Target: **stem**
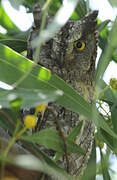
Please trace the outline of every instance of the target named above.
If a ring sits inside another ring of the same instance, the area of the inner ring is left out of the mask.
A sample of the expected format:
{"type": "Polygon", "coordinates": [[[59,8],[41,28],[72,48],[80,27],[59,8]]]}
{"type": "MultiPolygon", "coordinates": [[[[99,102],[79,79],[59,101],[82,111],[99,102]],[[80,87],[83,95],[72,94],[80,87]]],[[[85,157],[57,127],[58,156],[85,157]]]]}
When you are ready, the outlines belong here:
{"type": "Polygon", "coordinates": [[[19,128],[21,123],[19,119],[17,119],[17,122],[15,130],[13,136],[15,136],[19,128]]]}
{"type": "MultiPolygon", "coordinates": [[[[9,144],[6,149],[4,153],[4,157],[6,160],[6,158],[8,154],[8,153],[15,142],[16,141],[16,137],[15,136],[10,140],[9,144]]],[[[5,165],[5,161],[3,159],[1,166],[1,178],[5,177],[4,176],[5,165]]]]}
{"type": "Polygon", "coordinates": [[[10,140],[9,144],[6,149],[4,153],[4,156],[7,157],[8,153],[15,142],[16,141],[16,137],[15,136],[10,140]]]}
{"type": "MultiPolygon", "coordinates": [[[[8,145],[4,153],[4,158],[6,159],[7,156],[11,148],[16,141],[27,129],[25,126],[24,128],[15,135],[13,136],[8,145]]],[[[4,176],[5,165],[5,161],[3,159],[1,166],[1,178],[5,177],[4,176]]]]}
{"type": "Polygon", "coordinates": [[[24,133],[27,129],[27,127],[24,127],[22,130],[17,133],[15,137],[17,138],[15,139],[17,139],[23,135],[21,134],[25,134],[24,133]]]}
{"type": "Polygon", "coordinates": [[[66,163],[67,168],[66,166],[68,174],[69,172],[69,163],[68,152],[68,148],[64,134],[62,131],[59,119],[57,117],[53,109],[48,107],[48,108],[51,112],[53,115],[55,119],[58,130],[59,134],[61,137],[63,141],[65,153],[66,163]]]}

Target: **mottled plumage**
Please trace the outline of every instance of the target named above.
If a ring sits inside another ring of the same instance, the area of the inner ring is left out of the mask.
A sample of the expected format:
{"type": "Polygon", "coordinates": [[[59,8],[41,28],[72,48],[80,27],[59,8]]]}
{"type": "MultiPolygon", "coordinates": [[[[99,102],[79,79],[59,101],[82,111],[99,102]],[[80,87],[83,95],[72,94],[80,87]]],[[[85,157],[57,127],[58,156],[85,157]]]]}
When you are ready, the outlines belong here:
{"type": "MultiPolygon", "coordinates": [[[[84,97],[84,99],[91,103],[92,102],[94,87],[95,62],[96,57],[97,45],[97,41],[96,24],[97,26],[96,18],[98,13],[97,11],[93,11],[82,19],[78,21],[68,21],[64,27],[56,34],[54,38],[49,41],[44,45],[41,48],[39,59],[39,64],[49,69],[60,77],[66,82],[74,88],[80,95],[84,97]]],[[[80,135],[76,140],[76,144],[78,144],[86,150],[86,154],[81,156],[74,154],[70,154],[68,158],[70,162],[70,174],[76,176],[78,180],[86,167],[91,152],[93,140],[94,127],[93,123],[82,116],[75,113],[69,110],[54,103],[49,103],[48,107],[49,106],[53,108],[56,113],[58,118],[60,121],[62,129],[65,135],[68,135],[75,126],[82,120],[84,121],[82,131],[80,135]]],[[[43,121],[41,129],[48,128],[56,128],[55,120],[52,113],[47,109],[44,114],[43,121]]],[[[39,27],[33,27],[30,36],[28,43],[28,56],[33,58],[34,50],[32,47],[31,42],[36,36],[39,31],[39,27]]],[[[60,162],[61,166],[65,169],[66,165],[65,157],[63,157],[60,162]]]]}

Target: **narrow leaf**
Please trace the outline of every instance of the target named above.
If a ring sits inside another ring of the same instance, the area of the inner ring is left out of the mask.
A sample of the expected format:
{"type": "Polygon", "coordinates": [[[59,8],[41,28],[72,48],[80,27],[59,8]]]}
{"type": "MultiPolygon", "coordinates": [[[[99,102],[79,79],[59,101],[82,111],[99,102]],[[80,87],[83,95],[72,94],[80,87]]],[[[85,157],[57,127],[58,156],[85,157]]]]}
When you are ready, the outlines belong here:
{"type": "MultiPolygon", "coordinates": [[[[83,121],[82,121],[74,128],[73,128],[72,132],[70,134],[66,139],[66,140],[68,143],[69,146],[69,142],[67,141],[75,142],[76,137],[78,136],[81,130],[83,123],[83,121]]],[[[54,157],[55,162],[56,161],[60,159],[60,157],[64,154],[60,152],[57,152],[54,157]]],[[[79,146],[78,148],[77,146],[77,151],[81,152],[79,153],[84,153],[83,149],[79,146]]]]}
{"type": "Polygon", "coordinates": [[[117,140],[110,135],[108,133],[101,129],[100,131],[100,135],[102,139],[114,153],[117,154],[117,140]]]}
{"type": "Polygon", "coordinates": [[[107,26],[110,21],[111,23],[111,20],[106,20],[102,22],[98,25],[98,31],[99,33],[107,26]]]}
{"type": "Polygon", "coordinates": [[[103,177],[104,180],[111,180],[111,178],[108,171],[108,164],[107,163],[109,162],[106,162],[103,154],[101,150],[100,149],[101,159],[101,165],[102,169],[103,177]]]}
{"type": "Polygon", "coordinates": [[[1,5],[0,7],[0,22],[1,26],[2,26],[9,31],[19,31],[18,27],[13,23],[5,11],[1,5]]]}
{"type": "Polygon", "coordinates": [[[111,5],[112,6],[117,7],[117,1],[115,0],[108,0],[111,5]]]}
{"type": "Polygon", "coordinates": [[[4,39],[0,40],[0,43],[6,45],[17,52],[19,52],[19,53],[25,50],[27,50],[27,42],[23,40],[17,39],[5,39],[3,40],[4,39]]]}
{"type": "MultiPolygon", "coordinates": [[[[52,75],[50,71],[47,69],[35,64],[35,68],[33,68],[33,71],[29,74],[27,78],[18,85],[18,87],[22,88],[31,89],[39,89],[45,91],[48,89],[48,91],[57,90],[59,89],[63,91],[63,96],[59,98],[56,102],[60,105],[65,107],[73,111],[74,112],[84,115],[88,119],[93,121],[99,127],[100,127],[106,131],[111,135],[117,139],[117,135],[112,131],[103,118],[99,114],[96,109],[96,107],[93,107],[87,102],[71,87],[60,78],[56,75],[52,75]],[[95,116],[94,118],[93,113],[94,111],[95,116]]],[[[0,80],[10,85],[11,85],[21,78],[34,63],[26,58],[20,55],[9,48],[0,44],[0,64],[1,62],[0,71],[0,80]]],[[[5,94],[0,94],[0,98],[1,97],[5,94]]]]}
{"type": "MultiPolygon", "coordinates": [[[[113,105],[111,109],[111,115],[113,127],[115,133],[117,134],[117,106],[113,105]]],[[[117,102],[117,99],[116,100],[117,102]]],[[[117,103],[116,102],[116,104],[117,104],[117,103]]]]}
{"type": "Polygon", "coordinates": [[[101,59],[100,59],[97,67],[96,76],[96,81],[98,85],[98,82],[104,73],[106,68],[107,68],[107,67],[109,63],[112,59],[111,58],[113,53],[113,49],[117,47],[117,42],[116,44],[117,40],[116,32],[117,26],[117,18],[116,18],[111,31],[110,31],[108,39],[108,43],[104,52],[101,57],[101,59]]]}
{"type": "MultiPolygon", "coordinates": [[[[46,147],[47,148],[55,150],[55,151],[64,153],[64,144],[62,139],[59,135],[57,131],[49,129],[44,129],[46,130],[42,130],[30,136],[24,136],[20,139],[23,139],[33,143],[37,143],[46,147]]],[[[68,140],[66,139],[67,144],[68,148],[68,152],[77,153],[84,154],[84,150],[80,147],[77,145],[72,141],[68,139],[68,140]]]]}
{"type": "Polygon", "coordinates": [[[81,179],[82,180],[96,180],[96,148],[95,141],[92,148],[92,150],[91,155],[86,168],[81,179]]]}
{"type": "Polygon", "coordinates": [[[67,139],[74,141],[76,138],[80,133],[83,123],[83,121],[80,121],[78,125],[74,128],[73,129],[69,136],[68,135],[67,139]]]}
{"type": "Polygon", "coordinates": [[[22,99],[22,103],[21,108],[29,108],[37,106],[37,105],[45,103],[46,105],[49,102],[55,101],[57,98],[63,94],[62,91],[58,90],[54,91],[43,91],[31,89],[24,89],[18,88],[14,90],[3,90],[1,87],[0,89],[0,94],[4,94],[5,95],[0,98],[0,105],[3,107],[10,108],[11,104],[11,102],[17,99],[18,98],[22,99]]]}

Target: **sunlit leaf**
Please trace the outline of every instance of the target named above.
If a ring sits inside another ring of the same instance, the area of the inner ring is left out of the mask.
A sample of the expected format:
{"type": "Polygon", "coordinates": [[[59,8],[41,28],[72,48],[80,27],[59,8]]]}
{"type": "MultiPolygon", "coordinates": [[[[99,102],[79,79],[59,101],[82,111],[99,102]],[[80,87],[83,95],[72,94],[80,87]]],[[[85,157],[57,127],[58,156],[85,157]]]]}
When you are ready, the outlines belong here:
{"type": "Polygon", "coordinates": [[[1,26],[2,26],[9,31],[19,31],[18,27],[14,24],[6,13],[2,6],[0,6],[0,22],[1,26]]]}
{"type": "MultiPolygon", "coordinates": [[[[74,112],[81,114],[88,118],[90,120],[94,121],[97,126],[100,127],[106,131],[111,135],[116,138],[117,138],[117,136],[110,128],[106,123],[104,119],[100,116],[95,107],[91,108],[93,107],[87,102],[71,87],[60,78],[56,75],[52,75],[50,71],[47,69],[35,64],[35,66],[32,71],[32,72],[17,86],[21,88],[32,89],[39,89],[45,91],[48,89],[48,91],[55,91],[59,89],[63,91],[64,92],[63,96],[56,100],[57,103],[73,111],[74,112]],[[95,115],[93,118],[92,113],[94,111],[95,111],[95,115]],[[44,76],[41,74],[45,74],[44,76]],[[43,71],[40,70],[43,69],[43,71]]],[[[0,64],[1,62],[0,71],[0,80],[11,85],[19,80],[28,70],[32,66],[33,62],[29,60],[8,48],[6,46],[0,45],[0,64]]],[[[0,93],[0,97],[4,96],[0,93]]]]}

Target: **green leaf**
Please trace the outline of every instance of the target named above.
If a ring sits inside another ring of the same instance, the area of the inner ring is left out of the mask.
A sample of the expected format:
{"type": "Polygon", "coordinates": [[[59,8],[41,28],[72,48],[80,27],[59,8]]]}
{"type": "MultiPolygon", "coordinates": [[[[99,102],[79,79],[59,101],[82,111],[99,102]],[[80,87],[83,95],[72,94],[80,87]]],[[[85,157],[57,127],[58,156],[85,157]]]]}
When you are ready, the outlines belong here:
{"type": "Polygon", "coordinates": [[[108,133],[101,129],[100,131],[100,135],[102,139],[114,153],[117,154],[117,140],[110,135],[108,133]]]}
{"type": "MultiPolygon", "coordinates": [[[[13,98],[14,99],[10,101],[10,104],[11,108],[15,109],[19,111],[21,106],[23,103],[23,101],[21,97],[14,96],[17,97],[15,99],[13,98]]],[[[10,93],[11,97],[12,95],[16,95],[17,94],[13,94],[11,95],[10,93]]]]}
{"type": "MultiPolygon", "coordinates": [[[[74,112],[84,115],[88,119],[93,121],[99,127],[100,127],[106,131],[111,135],[116,138],[117,138],[117,136],[110,128],[106,123],[104,119],[99,114],[96,109],[96,107],[93,107],[87,102],[71,87],[60,78],[56,75],[52,75],[50,71],[47,70],[47,69],[35,64],[34,68],[33,69],[29,75],[17,86],[21,88],[32,89],[37,89],[45,91],[48,89],[48,91],[55,91],[59,89],[63,91],[64,92],[63,96],[59,98],[59,99],[55,101],[60,105],[65,107],[73,111],[74,112]],[[92,115],[94,114],[95,116],[92,115]]],[[[0,71],[0,80],[10,85],[11,85],[20,79],[31,67],[34,62],[31,61],[15,52],[6,46],[0,45],[0,64],[1,62],[0,71]]],[[[1,97],[5,94],[0,94],[0,98],[1,97]]]]}
{"type": "Polygon", "coordinates": [[[107,85],[104,80],[100,79],[99,84],[98,82],[98,86],[95,87],[99,90],[99,92],[104,90],[104,89],[107,85]]]}
{"type": "Polygon", "coordinates": [[[106,20],[104,21],[99,24],[98,25],[98,30],[99,34],[102,30],[106,29],[105,28],[108,24],[109,22],[110,24],[111,20],[106,20]]]}
{"type": "Polygon", "coordinates": [[[78,14],[78,19],[80,19],[84,17],[87,13],[87,3],[86,5],[87,2],[83,0],[79,0],[78,4],[76,8],[77,16],[78,14]]]}
{"type": "Polygon", "coordinates": [[[12,109],[6,109],[2,108],[4,109],[0,109],[0,127],[3,127],[5,130],[11,132],[9,133],[13,133],[13,129],[15,128],[16,122],[16,118],[14,114],[11,110],[12,109]]]}
{"type": "Polygon", "coordinates": [[[16,39],[21,40],[26,42],[28,38],[29,32],[31,30],[28,30],[26,31],[11,32],[8,32],[8,35],[7,39],[14,39],[15,40],[16,39]]]}
{"type": "Polygon", "coordinates": [[[103,75],[105,71],[105,70],[107,67],[109,63],[112,59],[111,59],[115,48],[117,48],[117,42],[116,44],[117,40],[116,32],[117,26],[117,18],[116,18],[114,23],[112,29],[109,34],[108,41],[106,48],[103,54],[102,54],[97,67],[96,76],[96,81],[97,85],[100,79],[103,75]]]}
{"type": "Polygon", "coordinates": [[[117,103],[117,100],[115,94],[114,94],[112,89],[110,88],[108,88],[105,92],[104,94],[102,93],[104,95],[99,98],[101,99],[109,104],[112,104],[110,105],[117,103]]]}
{"type": "Polygon", "coordinates": [[[96,180],[96,148],[95,141],[92,148],[92,150],[91,155],[87,165],[87,167],[84,172],[82,177],[81,180],[96,180]]]}
{"type": "Polygon", "coordinates": [[[1,26],[2,26],[9,31],[19,31],[18,27],[14,24],[6,13],[2,6],[0,6],[0,22],[1,26]]]}
{"type": "Polygon", "coordinates": [[[20,53],[21,52],[25,50],[27,50],[27,42],[23,40],[17,39],[2,39],[1,41],[0,39],[0,43],[8,46],[12,49],[20,53]]]}
{"type": "Polygon", "coordinates": [[[106,162],[106,160],[101,150],[100,149],[101,159],[101,164],[103,177],[104,180],[111,180],[111,178],[108,171],[108,162],[106,162]]]}
{"type": "MultiPolygon", "coordinates": [[[[113,105],[111,109],[111,115],[113,127],[115,133],[117,134],[117,106],[113,105]]],[[[117,99],[116,100],[117,102],[117,99]]],[[[116,104],[117,104],[117,103],[116,102],[116,104]]]]}
{"type": "Polygon", "coordinates": [[[8,38],[7,34],[4,34],[0,33],[0,40],[3,39],[4,39],[8,38]]]}
{"type": "Polygon", "coordinates": [[[117,1],[115,0],[108,0],[111,5],[112,6],[117,7],[117,1]]]}
{"type": "Polygon", "coordinates": [[[78,20],[78,15],[75,10],[72,14],[72,15],[70,19],[73,20],[78,20]]]}
{"type": "Polygon", "coordinates": [[[94,105],[93,112],[93,119],[97,127],[102,128],[104,130],[110,135],[116,139],[117,139],[117,137],[115,136],[117,136],[114,132],[109,126],[103,118],[98,112],[95,107],[94,105]]]}
{"type": "MultiPolygon", "coordinates": [[[[81,154],[81,155],[85,154],[85,150],[78,145],[76,144],[71,140],[66,138],[66,140],[68,148],[68,152],[70,153],[74,153],[81,154]]],[[[63,150],[63,152],[64,152],[64,151],[63,150]]]]}
{"type": "Polygon", "coordinates": [[[18,89],[18,88],[14,90],[4,90],[0,88],[0,94],[4,94],[5,95],[0,98],[0,105],[3,107],[10,108],[11,104],[14,101],[18,98],[19,100],[19,97],[22,101],[21,108],[29,108],[34,107],[40,104],[45,104],[49,102],[55,101],[58,97],[62,95],[62,91],[58,90],[59,91],[50,91],[50,92],[46,90],[47,91],[43,91],[31,89],[18,89]]]}
{"type": "MultiPolygon", "coordinates": [[[[83,120],[82,122],[81,120],[75,128],[74,127],[71,133],[66,137],[66,140],[68,141],[71,140],[69,141],[74,142],[76,138],[79,134],[81,130],[83,124],[83,120]]],[[[60,157],[64,154],[60,152],[57,152],[54,157],[55,162],[56,161],[60,159],[60,157]]],[[[81,148],[79,145],[79,151],[81,149],[81,152],[83,152],[81,148]]],[[[69,143],[68,142],[68,144],[69,144],[69,143]]]]}
{"type": "MultiPolygon", "coordinates": [[[[47,148],[55,150],[55,151],[64,153],[64,146],[62,138],[60,136],[57,131],[50,129],[45,129],[33,134],[33,135],[28,136],[24,136],[20,138],[30,142],[35,143],[37,143],[46,147],[47,148]]],[[[67,144],[68,148],[68,152],[77,153],[84,154],[84,150],[73,142],[73,141],[66,139],[67,144]]]]}
{"type": "Polygon", "coordinates": [[[116,49],[113,54],[113,55],[112,59],[116,62],[114,63],[117,63],[117,49],[116,49]]]}
{"type": "Polygon", "coordinates": [[[23,139],[30,142],[35,143],[37,143],[46,147],[47,148],[53,149],[53,150],[62,152],[64,148],[63,147],[63,143],[60,136],[59,136],[58,132],[54,131],[56,130],[44,129],[46,130],[42,130],[38,132],[33,134],[34,135],[27,136],[23,136],[22,139],[23,139]]]}
{"type": "Polygon", "coordinates": [[[80,133],[81,129],[83,125],[83,121],[80,121],[78,125],[74,128],[73,129],[69,136],[68,135],[67,139],[74,141],[76,138],[80,133]]]}
{"type": "MultiPolygon", "coordinates": [[[[57,11],[61,6],[62,2],[61,4],[60,0],[53,0],[53,3],[50,4],[50,9],[49,7],[48,12],[50,16],[54,16],[57,11]]],[[[40,3],[41,3],[41,2],[40,1],[40,3]]]]}

